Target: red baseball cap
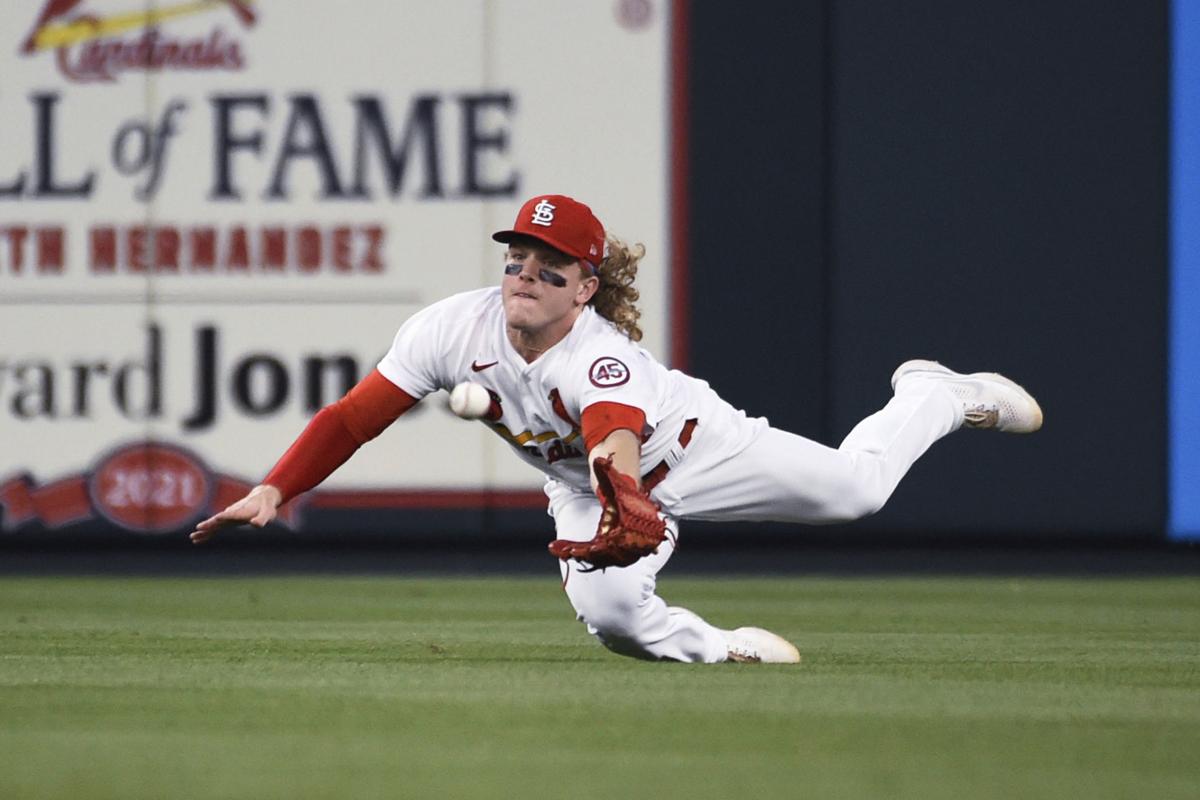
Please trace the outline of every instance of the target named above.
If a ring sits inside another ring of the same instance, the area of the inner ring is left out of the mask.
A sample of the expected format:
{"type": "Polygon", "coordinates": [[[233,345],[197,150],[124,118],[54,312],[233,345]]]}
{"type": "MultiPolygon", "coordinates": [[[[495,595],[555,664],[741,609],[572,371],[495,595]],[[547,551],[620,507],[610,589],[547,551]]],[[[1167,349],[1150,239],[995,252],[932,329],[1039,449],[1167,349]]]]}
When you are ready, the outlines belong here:
{"type": "Polygon", "coordinates": [[[569,255],[589,263],[594,273],[604,256],[605,238],[604,228],[588,206],[569,197],[561,195],[539,195],[527,201],[518,213],[512,229],[495,232],[492,237],[496,242],[507,243],[517,236],[522,235],[533,237],[569,255]]]}

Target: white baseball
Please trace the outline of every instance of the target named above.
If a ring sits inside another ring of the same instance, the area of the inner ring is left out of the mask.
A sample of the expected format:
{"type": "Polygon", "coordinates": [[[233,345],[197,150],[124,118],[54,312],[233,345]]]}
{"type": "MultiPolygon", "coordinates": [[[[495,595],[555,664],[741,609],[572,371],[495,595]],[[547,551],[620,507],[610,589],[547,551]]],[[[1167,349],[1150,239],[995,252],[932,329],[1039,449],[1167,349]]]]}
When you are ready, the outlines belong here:
{"type": "Polygon", "coordinates": [[[471,382],[463,382],[454,387],[450,395],[450,408],[458,416],[465,419],[477,419],[483,417],[489,410],[491,403],[491,398],[487,390],[479,384],[471,382]]]}

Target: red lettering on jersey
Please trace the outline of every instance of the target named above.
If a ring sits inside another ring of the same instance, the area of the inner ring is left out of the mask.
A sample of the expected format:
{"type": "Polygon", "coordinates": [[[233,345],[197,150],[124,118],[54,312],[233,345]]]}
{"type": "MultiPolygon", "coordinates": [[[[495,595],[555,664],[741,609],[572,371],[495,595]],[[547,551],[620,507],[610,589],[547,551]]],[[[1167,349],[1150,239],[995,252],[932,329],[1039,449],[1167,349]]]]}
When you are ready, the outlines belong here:
{"type": "Polygon", "coordinates": [[[548,450],[546,457],[547,462],[551,464],[566,458],[582,458],[584,454],[574,447],[566,444],[559,440],[555,440],[548,450]]]}

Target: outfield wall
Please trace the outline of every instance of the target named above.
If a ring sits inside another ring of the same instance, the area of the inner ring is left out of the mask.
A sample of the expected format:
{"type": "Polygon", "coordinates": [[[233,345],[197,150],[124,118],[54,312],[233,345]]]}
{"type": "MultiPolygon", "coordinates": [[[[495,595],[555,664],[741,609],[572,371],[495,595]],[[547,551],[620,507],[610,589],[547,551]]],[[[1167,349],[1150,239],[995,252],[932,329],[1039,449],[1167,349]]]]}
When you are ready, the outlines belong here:
{"type": "MultiPolygon", "coordinates": [[[[1071,4],[875,3],[864,0],[834,0],[730,16],[699,3],[693,12],[693,95],[691,284],[701,316],[724,322],[691,327],[691,368],[741,405],[793,430],[835,445],[864,416],[887,400],[892,369],[908,357],[936,358],[957,369],[1004,371],[1032,388],[1045,407],[1046,427],[1034,437],[958,435],[933,447],[878,515],[841,531],[896,541],[907,537],[1162,538],[1167,522],[1167,213],[1168,25],[1165,3],[1071,4]],[[728,42],[755,39],[763,46],[717,63],[728,42]],[[727,155],[742,121],[752,142],[727,155]],[[748,180],[726,188],[740,170],[748,180]]],[[[1196,375],[1200,356],[1195,349],[1175,361],[1176,376],[1196,375]]],[[[1183,461],[1200,447],[1176,440],[1183,461]]],[[[1177,322],[1194,330],[1197,315],[1184,311],[1177,322]]],[[[1177,91],[1194,96],[1199,83],[1177,83],[1177,91]]],[[[1177,485],[1194,493],[1195,475],[1177,485]]]]}
{"type": "MultiPolygon", "coordinates": [[[[1189,260],[1168,260],[1169,24],[1167,3],[1043,4],[1036,9],[939,1],[916,9],[845,0],[745,6],[665,2],[358,4],[355,18],[330,18],[317,3],[222,3],[160,28],[208,46],[205,70],[124,71],[104,80],[102,56],[49,46],[22,51],[41,5],[4,0],[0,108],[13,123],[0,130],[0,223],[26,232],[0,241],[0,536],[9,541],[178,530],[260,478],[311,413],[375,363],[399,322],[430,299],[496,279],[488,232],[505,224],[522,197],[547,185],[588,198],[615,232],[646,243],[651,254],[641,275],[649,348],[710,382],[732,402],[783,427],[832,444],[888,397],[891,369],[908,357],[936,357],[959,369],[1000,369],[1027,384],[1044,403],[1048,423],[1036,437],[957,436],[930,451],[881,513],[846,530],[848,536],[1151,539],[1191,536],[1187,394],[1199,356],[1179,346],[1195,315],[1170,292],[1196,270],[1189,260]],[[194,228],[212,229],[213,267],[194,268],[194,228]],[[96,498],[132,476],[139,486],[122,511],[96,498]],[[530,41],[562,41],[601,58],[551,56],[530,41]],[[162,444],[147,460],[120,448],[149,437],[162,444]],[[144,147],[164,125],[172,130],[158,159],[144,147]]],[[[374,443],[283,520],[302,538],[356,532],[373,537],[508,536],[546,527],[536,474],[519,465],[492,434],[450,418],[436,400],[374,443]]],[[[90,0],[73,13],[118,14],[123,4],[90,0]]],[[[1175,81],[1175,108],[1185,108],[1190,83],[1175,81]]],[[[1193,125],[1176,116],[1175,140],[1193,125]]]]}
{"type": "MultiPolygon", "coordinates": [[[[669,232],[670,7],[646,2],[567,4],[477,0],[431,3],[364,2],[336,8],[324,2],[131,3],[126,0],[28,3],[4,0],[0,60],[0,229],[0,531],[57,531],[79,525],[167,535],[237,498],[264,475],[316,410],[338,397],[375,366],[405,318],[436,299],[499,280],[503,247],[492,241],[530,193],[565,193],[584,198],[615,232],[646,245],[651,254],[640,284],[647,347],[666,358],[670,348],[667,297],[671,251],[669,232]]],[[[436,395],[287,511],[283,525],[303,526],[306,506],[325,509],[474,508],[481,527],[485,508],[541,507],[541,474],[511,458],[499,437],[447,414],[444,397],[436,395]]]]}

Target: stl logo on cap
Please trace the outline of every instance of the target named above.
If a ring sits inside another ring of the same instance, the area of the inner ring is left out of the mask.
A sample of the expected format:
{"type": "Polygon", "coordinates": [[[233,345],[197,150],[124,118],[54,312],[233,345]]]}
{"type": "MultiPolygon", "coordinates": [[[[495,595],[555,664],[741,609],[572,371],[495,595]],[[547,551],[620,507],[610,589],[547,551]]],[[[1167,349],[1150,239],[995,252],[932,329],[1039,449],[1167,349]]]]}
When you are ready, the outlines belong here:
{"type": "Polygon", "coordinates": [[[534,208],[531,222],[534,224],[551,227],[554,217],[555,206],[543,198],[534,208]]]}

